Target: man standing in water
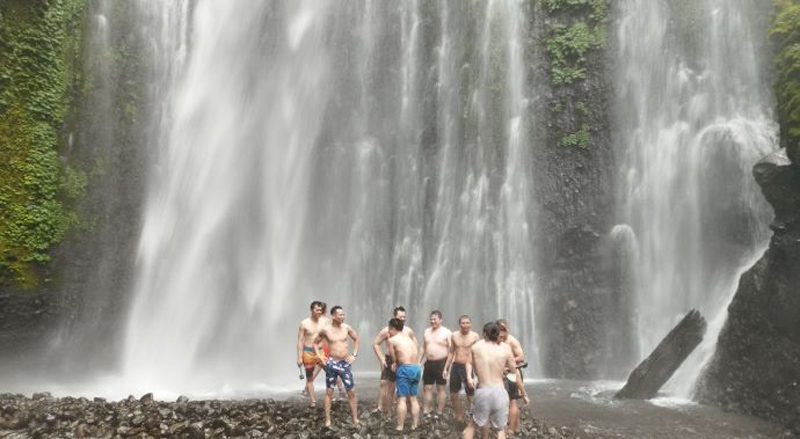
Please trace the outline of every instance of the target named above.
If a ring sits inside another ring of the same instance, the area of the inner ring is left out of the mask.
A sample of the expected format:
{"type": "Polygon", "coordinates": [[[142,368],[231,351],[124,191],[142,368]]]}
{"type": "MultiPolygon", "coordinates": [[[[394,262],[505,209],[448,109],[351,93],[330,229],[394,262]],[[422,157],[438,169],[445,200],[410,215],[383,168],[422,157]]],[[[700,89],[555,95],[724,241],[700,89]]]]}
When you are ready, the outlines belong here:
{"type": "Polygon", "coordinates": [[[431,402],[434,383],[437,389],[437,415],[443,415],[446,399],[445,386],[447,382],[444,374],[447,358],[449,352],[452,332],[446,328],[442,326],[442,313],[435,309],[430,315],[430,328],[426,329],[424,333],[423,350],[426,360],[423,373],[424,393],[424,405],[423,410],[425,414],[431,412],[431,402]]]}
{"type": "MultiPolygon", "coordinates": [[[[491,421],[491,427],[496,430],[498,439],[505,439],[506,435],[504,429],[508,420],[508,395],[504,385],[504,376],[506,371],[517,372],[516,363],[513,354],[508,346],[500,342],[500,328],[496,322],[490,322],[483,327],[483,335],[484,339],[477,342],[471,347],[471,361],[466,364],[467,382],[469,387],[475,388],[475,383],[472,376],[473,368],[477,374],[480,385],[475,392],[471,421],[463,433],[465,439],[472,439],[476,428],[480,428],[484,439],[488,438],[489,421],[491,421]]],[[[521,379],[516,384],[521,387],[521,379]]]]}
{"type": "MultiPolygon", "coordinates": [[[[387,413],[391,413],[396,378],[392,366],[394,359],[389,350],[387,341],[390,336],[390,329],[388,325],[378,333],[373,342],[373,349],[378,359],[381,370],[379,394],[377,411],[382,411],[387,413]],[[385,342],[387,342],[387,354],[384,356],[381,346],[385,342]]],[[[407,320],[407,312],[402,306],[398,306],[393,311],[393,318],[400,320],[403,324],[402,333],[412,339],[415,344],[417,344],[417,340],[413,331],[410,327],[404,325],[407,320]]]]}
{"type": "Polygon", "coordinates": [[[311,407],[316,407],[316,397],[313,384],[314,380],[321,369],[321,362],[316,353],[314,342],[321,329],[330,324],[330,320],[324,316],[326,309],[326,304],[319,301],[313,301],[310,306],[310,316],[301,321],[298,333],[297,346],[297,362],[298,366],[303,366],[305,370],[306,381],[305,390],[311,401],[311,407]]]}
{"type": "Polygon", "coordinates": [[[454,332],[451,337],[450,350],[447,359],[447,363],[445,369],[445,377],[449,376],[450,399],[455,413],[456,419],[460,421],[464,421],[464,411],[459,400],[459,396],[462,386],[465,388],[467,405],[467,411],[471,410],[472,398],[474,394],[474,389],[467,386],[466,364],[471,361],[471,347],[481,338],[478,334],[471,330],[471,318],[467,315],[462,315],[459,319],[459,332],[454,332]]]}
{"type": "Polygon", "coordinates": [[[353,328],[345,323],[345,313],[341,306],[334,306],[331,310],[332,320],[331,324],[321,329],[314,343],[316,354],[321,358],[325,358],[319,347],[318,343],[324,340],[327,341],[330,356],[324,362],[324,367],[326,374],[326,392],[324,402],[325,426],[331,426],[331,418],[330,413],[332,400],[337,378],[341,378],[347,392],[353,423],[358,425],[357,410],[357,403],[352,372],[352,364],[357,357],[359,348],[359,337],[353,328]],[[349,355],[349,348],[348,337],[353,340],[353,354],[349,355]]]}
{"type": "Polygon", "coordinates": [[[407,401],[411,407],[412,422],[411,429],[416,430],[419,420],[419,405],[417,400],[418,386],[421,376],[421,368],[419,364],[419,350],[417,341],[408,336],[404,331],[404,322],[396,317],[389,321],[388,329],[390,337],[387,342],[389,352],[395,360],[392,366],[396,375],[397,401],[397,431],[403,431],[407,409],[407,401]]]}
{"type": "MultiPolygon", "coordinates": [[[[519,426],[520,414],[518,400],[522,399],[527,405],[528,401],[528,397],[524,387],[524,382],[520,382],[519,387],[515,381],[518,377],[521,381],[523,378],[521,369],[517,369],[518,373],[513,370],[509,370],[504,380],[509,396],[509,429],[512,434],[519,432],[519,426]]],[[[498,319],[497,323],[500,329],[500,341],[510,348],[515,360],[515,364],[519,366],[525,363],[525,356],[520,343],[509,331],[509,323],[504,319],[498,319]]]]}

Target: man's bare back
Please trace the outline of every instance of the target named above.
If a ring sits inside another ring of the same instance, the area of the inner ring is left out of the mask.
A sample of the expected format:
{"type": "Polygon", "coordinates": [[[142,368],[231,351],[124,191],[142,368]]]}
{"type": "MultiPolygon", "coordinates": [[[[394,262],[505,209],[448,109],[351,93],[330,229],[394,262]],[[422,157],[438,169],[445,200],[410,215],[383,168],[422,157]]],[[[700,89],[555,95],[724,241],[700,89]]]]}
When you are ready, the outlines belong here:
{"type": "Polygon", "coordinates": [[[419,349],[417,343],[403,331],[388,339],[389,351],[395,358],[394,366],[405,364],[419,364],[419,349]]]}
{"type": "Polygon", "coordinates": [[[481,386],[502,386],[504,377],[506,370],[516,370],[516,364],[511,350],[506,344],[490,342],[484,340],[480,340],[471,347],[472,361],[472,367],[475,371],[478,377],[481,386]]]}
{"type": "Polygon", "coordinates": [[[471,331],[465,335],[459,331],[452,334],[452,340],[451,340],[454,350],[454,356],[453,363],[465,364],[471,360],[471,348],[480,338],[476,332],[471,331]]]}

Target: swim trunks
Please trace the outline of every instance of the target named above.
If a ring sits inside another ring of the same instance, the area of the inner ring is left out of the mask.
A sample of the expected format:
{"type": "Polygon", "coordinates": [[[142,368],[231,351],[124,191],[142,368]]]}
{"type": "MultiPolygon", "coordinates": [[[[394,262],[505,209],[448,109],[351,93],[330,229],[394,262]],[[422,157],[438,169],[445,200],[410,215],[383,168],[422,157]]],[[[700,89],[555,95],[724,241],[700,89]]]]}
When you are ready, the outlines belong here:
{"type": "Polygon", "coordinates": [[[451,393],[459,393],[461,390],[462,384],[465,389],[467,395],[470,396],[474,395],[475,390],[467,386],[467,378],[466,365],[458,363],[453,363],[450,372],[450,381],[449,385],[451,393]]]}
{"type": "Polygon", "coordinates": [[[396,382],[396,374],[392,369],[393,359],[391,355],[385,355],[385,363],[382,368],[380,380],[387,380],[391,382],[396,382]]]}
{"type": "Polygon", "coordinates": [[[474,422],[480,427],[484,427],[490,420],[493,429],[500,430],[506,426],[508,419],[509,398],[506,390],[503,385],[495,385],[493,386],[482,386],[477,389],[473,400],[472,411],[472,415],[474,422]]]}
{"type": "Polygon", "coordinates": [[[348,390],[354,389],[354,382],[352,372],[352,365],[345,360],[336,360],[329,358],[324,367],[326,374],[326,387],[329,389],[333,389],[336,385],[337,378],[341,378],[345,388],[348,390]]]}
{"type": "Polygon", "coordinates": [[[319,360],[315,352],[314,348],[310,347],[303,347],[302,360],[306,374],[306,379],[313,377],[313,373],[316,365],[319,361],[319,360]]]}
{"type": "MultiPolygon", "coordinates": [[[[504,383],[510,400],[516,400],[522,398],[522,396],[516,384],[516,374],[506,374],[504,377],[504,383]]],[[[520,370],[520,375],[522,375],[522,370],[520,370]]]]}
{"type": "Polygon", "coordinates": [[[414,396],[418,396],[418,386],[421,376],[421,367],[416,364],[402,364],[397,367],[396,374],[396,395],[399,397],[414,396]]]}
{"type": "Polygon", "coordinates": [[[448,383],[443,376],[444,368],[446,364],[446,358],[439,360],[427,360],[424,366],[423,379],[424,385],[431,385],[435,383],[438,385],[444,385],[448,383]]]}

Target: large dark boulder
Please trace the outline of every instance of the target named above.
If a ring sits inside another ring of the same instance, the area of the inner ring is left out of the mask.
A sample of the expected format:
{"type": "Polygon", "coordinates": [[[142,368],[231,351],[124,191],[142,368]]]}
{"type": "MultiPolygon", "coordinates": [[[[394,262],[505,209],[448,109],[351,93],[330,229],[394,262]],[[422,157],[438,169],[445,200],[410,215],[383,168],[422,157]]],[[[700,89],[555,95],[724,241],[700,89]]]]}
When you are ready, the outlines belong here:
{"type": "Polygon", "coordinates": [[[774,233],[768,250],[758,262],[741,277],[737,292],[730,306],[728,319],[719,337],[717,350],[697,389],[697,397],[702,402],[776,421],[800,435],[800,220],[800,170],[792,166],[783,149],[767,157],[754,167],[754,174],[765,196],[775,209],[775,219],[771,225],[774,233]]]}

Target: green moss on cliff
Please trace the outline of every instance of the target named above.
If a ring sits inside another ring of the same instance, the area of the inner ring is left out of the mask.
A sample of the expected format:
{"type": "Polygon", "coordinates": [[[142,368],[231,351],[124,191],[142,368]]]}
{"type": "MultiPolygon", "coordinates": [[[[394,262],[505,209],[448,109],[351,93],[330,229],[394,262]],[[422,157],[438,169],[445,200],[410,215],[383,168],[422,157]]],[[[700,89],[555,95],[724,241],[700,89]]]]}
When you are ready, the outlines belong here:
{"type": "Polygon", "coordinates": [[[782,145],[786,147],[795,164],[800,165],[800,0],[775,0],[776,13],[770,30],[770,34],[776,49],[776,60],[777,75],[775,89],[780,125],[782,145]]]}
{"type": "Polygon", "coordinates": [[[0,4],[0,124],[0,282],[11,281],[23,287],[31,288],[37,285],[36,265],[50,260],[49,251],[77,221],[77,217],[67,204],[70,198],[80,197],[83,186],[81,173],[70,168],[60,160],[58,151],[64,140],[63,128],[72,99],[71,89],[79,81],[77,63],[80,57],[85,0],[52,0],[48,1],[11,1],[0,4]]]}
{"type": "Polygon", "coordinates": [[[598,74],[598,72],[589,72],[587,64],[589,56],[594,52],[604,50],[606,46],[606,22],[608,14],[608,0],[541,0],[541,4],[547,16],[547,29],[544,41],[544,48],[549,60],[550,82],[556,89],[555,97],[548,107],[562,122],[556,130],[559,146],[570,146],[586,148],[591,145],[591,134],[598,128],[592,126],[590,113],[583,102],[574,103],[564,98],[570,95],[568,88],[584,85],[588,77],[598,74]]]}

